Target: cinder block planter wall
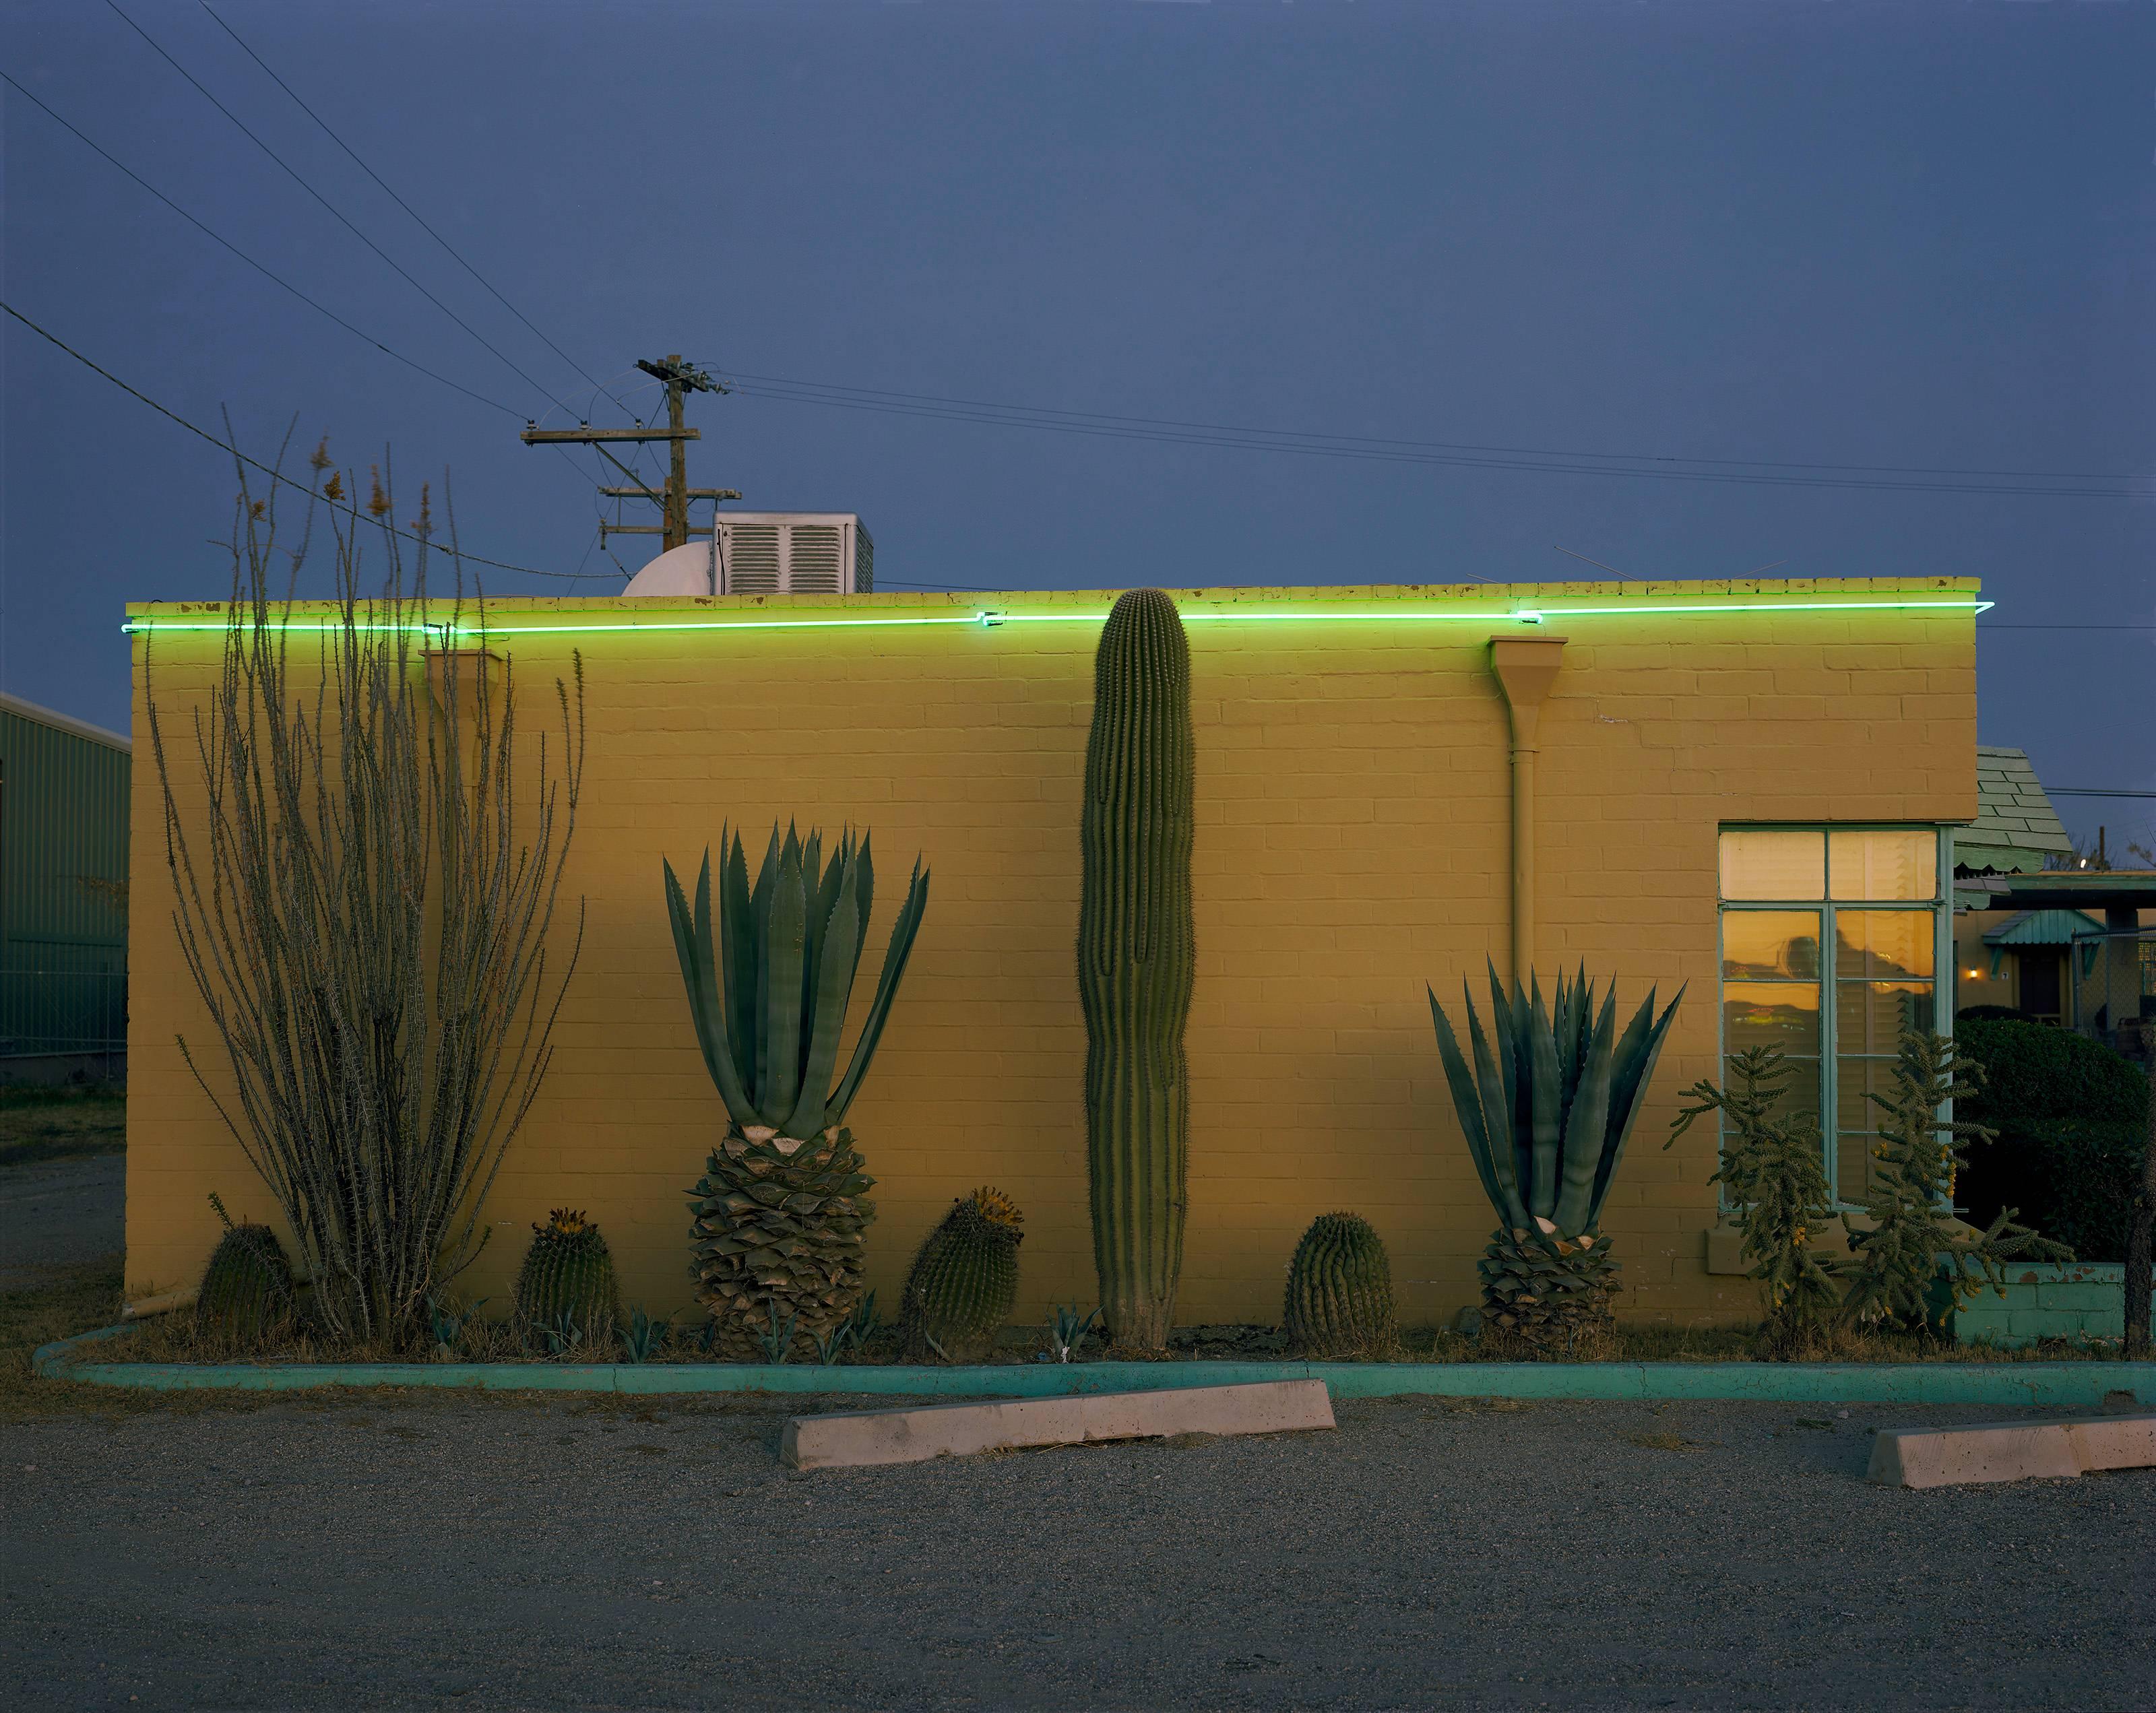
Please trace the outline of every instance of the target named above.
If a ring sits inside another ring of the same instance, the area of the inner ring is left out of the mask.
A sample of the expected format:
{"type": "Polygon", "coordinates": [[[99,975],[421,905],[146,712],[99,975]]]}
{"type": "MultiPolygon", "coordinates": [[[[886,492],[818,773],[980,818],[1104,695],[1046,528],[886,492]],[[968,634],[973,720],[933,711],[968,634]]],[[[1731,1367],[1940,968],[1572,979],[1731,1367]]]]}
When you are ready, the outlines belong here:
{"type": "Polygon", "coordinates": [[[2123,1335],[2123,1264],[2117,1263],[2024,1264],[2010,1268],[2005,1300],[1989,1290],[1957,1308],[1954,1319],[1958,1341],[2015,1347],[2046,1338],[2121,1338],[2123,1335]]]}

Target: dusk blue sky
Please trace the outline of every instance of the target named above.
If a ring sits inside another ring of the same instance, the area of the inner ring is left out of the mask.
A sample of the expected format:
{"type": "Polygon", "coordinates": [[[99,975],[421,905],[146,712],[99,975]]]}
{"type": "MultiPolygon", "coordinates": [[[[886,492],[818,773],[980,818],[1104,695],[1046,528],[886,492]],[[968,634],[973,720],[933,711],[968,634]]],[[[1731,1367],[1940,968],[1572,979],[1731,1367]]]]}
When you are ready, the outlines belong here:
{"type": "MultiPolygon", "coordinates": [[[[1037,3],[589,4],[212,0],[233,28],[517,308],[595,377],[675,350],[716,370],[1059,409],[1329,434],[1775,464],[2069,473],[2123,497],[1694,481],[1316,457],[1022,429],[744,396],[696,403],[692,479],[744,490],[749,507],[858,510],[875,536],[879,580],[998,587],[1544,579],[1597,575],[1553,543],[1642,577],[1975,574],[1999,603],[1980,645],[1982,741],[2026,746],[2051,785],[2156,787],[2156,8],[2145,3],[1037,3]]],[[[4,85],[5,300],[155,399],[267,457],[295,412],[298,443],[363,465],[392,445],[409,515],[418,480],[451,469],[464,542],[487,556],[557,572],[600,571],[591,475],[516,440],[523,417],[588,397],[589,386],[432,241],[190,0],[121,0],[126,11],[331,202],[539,384],[521,379],[341,228],[100,0],[15,0],[0,28],[0,65],[56,111],[236,245],[387,346],[508,408],[497,411],[414,372],[288,295],[153,199],[4,85]]],[[[11,692],[112,726],[128,718],[123,601],[223,594],[233,479],[219,454],[8,321],[0,680],[11,692]]],[[[2148,827],[2156,803],[2060,800],[2076,832],[2148,827]]],[[[497,594],[608,589],[612,582],[493,575],[497,594]]]]}

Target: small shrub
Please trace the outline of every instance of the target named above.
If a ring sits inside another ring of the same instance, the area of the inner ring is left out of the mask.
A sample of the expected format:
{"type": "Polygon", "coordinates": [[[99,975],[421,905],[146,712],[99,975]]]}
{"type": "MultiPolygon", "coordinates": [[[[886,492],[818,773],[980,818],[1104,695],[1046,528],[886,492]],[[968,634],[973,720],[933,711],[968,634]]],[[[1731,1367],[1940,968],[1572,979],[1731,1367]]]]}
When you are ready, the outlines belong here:
{"type": "Polygon", "coordinates": [[[2123,1260],[2133,1203],[2146,1157],[2148,1083],[2137,1067],[2102,1045],[2061,1028],[2008,1020],[1971,1019],[1959,1023],[1957,1044],[1985,1066],[1987,1085],[1958,1106],[1958,1114],[1999,1134],[1974,1147],[1955,1189],[1973,1223],[1986,1223],[2007,1207],[2017,1208],[2035,1224],[2071,1245],[2081,1259],[2123,1260]]]}
{"type": "Polygon", "coordinates": [[[2007,1019],[1965,1018],[1958,1024],[1955,1047],[1984,1069],[1983,1085],[1967,1098],[1962,1117],[2005,1136],[2027,1135],[2035,1125],[2065,1120],[2130,1126],[2145,1125],[2149,1096],[2147,1079],[2137,1066],[2115,1052],[2068,1029],[2007,1019]]]}
{"type": "Polygon", "coordinates": [[[1096,1306],[1081,1317],[1075,1305],[1066,1308],[1059,1305],[1055,1307],[1048,1331],[1050,1357],[1059,1364],[1070,1362],[1086,1337],[1095,1333],[1101,1310],[1096,1306]]]}
{"type": "Polygon", "coordinates": [[[654,1358],[662,1350],[672,1330],[671,1316],[654,1321],[640,1305],[633,1310],[621,1336],[624,1361],[633,1364],[643,1363],[654,1358]]]}
{"type": "Polygon", "coordinates": [[[2040,1122],[1971,1151],[1969,1165],[1958,1182],[1956,1194],[1972,1223],[1984,1225],[2006,1207],[2016,1208],[2034,1224],[2070,1246],[2082,1261],[2122,1262],[2146,1153],[2146,1137],[2118,1124],[2060,1120],[2040,1122]]]}

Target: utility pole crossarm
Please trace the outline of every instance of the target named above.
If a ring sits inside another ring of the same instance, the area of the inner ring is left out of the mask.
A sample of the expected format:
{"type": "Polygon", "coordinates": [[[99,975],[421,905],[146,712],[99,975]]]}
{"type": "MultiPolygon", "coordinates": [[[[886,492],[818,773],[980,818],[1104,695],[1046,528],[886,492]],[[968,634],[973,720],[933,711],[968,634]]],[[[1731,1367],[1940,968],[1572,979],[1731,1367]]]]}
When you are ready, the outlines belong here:
{"type": "Polygon", "coordinates": [[[520,436],[526,444],[578,444],[591,445],[635,485],[601,488],[606,497],[646,499],[660,504],[664,522],[658,526],[601,525],[602,543],[608,534],[657,533],[662,536],[662,551],[685,545],[691,536],[712,536],[716,526],[691,530],[687,510],[691,498],[719,500],[741,499],[739,492],[726,489],[690,489],[686,484],[685,443],[701,439],[701,432],[685,426],[685,398],[691,392],[723,394],[729,390],[705,372],[685,362],[678,353],[660,360],[639,360],[637,367],[663,383],[669,420],[665,428],[639,426],[631,429],[593,429],[588,422],[573,429],[542,429],[530,421],[520,436]],[[646,485],[641,474],[606,450],[605,442],[668,443],[670,469],[661,488],[646,485]]]}
{"type": "Polygon", "coordinates": [[[519,437],[527,444],[570,443],[683,441],[701,439],[701,431],[676,426],[665,429],[601,430],[583,428],[574,430],[542,430],[528,426],[519,437]]]}
{"type": "MultiPolygon", "coordinates": [[[[602,487],[598,491],[607,497],[639,497],[663,500],[665,490],[646,486],[630,487],[602,487]]],[[[737,500],[742,496],[738,490],[716,488],[690,488],[685,490],[686,497],[692,499],[709,499],[717,500],[737,500]]]]}

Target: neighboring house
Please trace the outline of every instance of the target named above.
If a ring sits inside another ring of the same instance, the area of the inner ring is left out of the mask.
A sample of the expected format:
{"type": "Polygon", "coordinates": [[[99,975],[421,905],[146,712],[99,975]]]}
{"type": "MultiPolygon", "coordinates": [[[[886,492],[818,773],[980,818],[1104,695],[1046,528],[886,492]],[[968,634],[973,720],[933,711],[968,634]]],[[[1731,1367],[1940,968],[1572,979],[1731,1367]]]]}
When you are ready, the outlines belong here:
{"type": "Polygon", "coordinates": [[[124,1075],[126,1018],[127,906],[131,743],[128,738],[11,696],[0,695],[0,1080],[57,1080],[75,1076],[115,1077],[124,1075]]]}
{"type": "Polygon", "coordinates": [[[2014,749],[1979,747],[1977,751],[1979,795],[1979,819],[1954,839],[1956,872],[1954,936],[1958,1006],[1990,1004],[2015,1008],[2047,1023],[2078,1030],[2134,1057],[2147,1056],[2156,1026],[2156,872],[2072,867],[2073,847],[2024,752],[2014,749]]]}

